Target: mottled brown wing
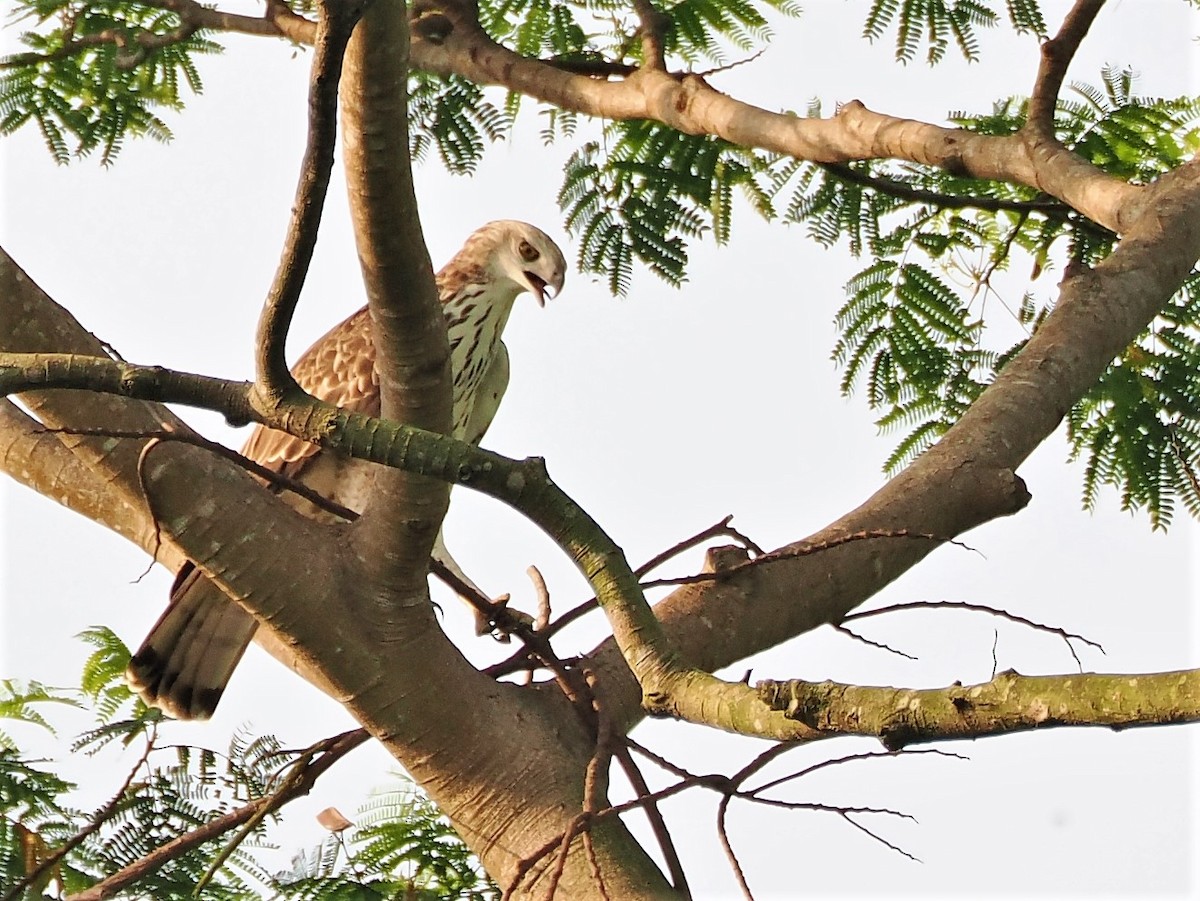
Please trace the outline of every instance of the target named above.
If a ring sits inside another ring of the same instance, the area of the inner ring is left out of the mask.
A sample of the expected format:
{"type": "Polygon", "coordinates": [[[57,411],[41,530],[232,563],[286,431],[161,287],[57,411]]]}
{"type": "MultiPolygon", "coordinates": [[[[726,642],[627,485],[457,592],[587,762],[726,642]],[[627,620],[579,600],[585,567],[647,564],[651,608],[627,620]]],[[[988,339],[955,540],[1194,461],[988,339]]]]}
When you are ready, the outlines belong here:
{"type": "MultiPolygon", "coordinates": [[[[380,413],[378,380],[374,367],[375,356],[368,310],[364,307],[330,330],[302,355],[291,370],[301,388],[320,399],[352,411],[374,416],[380,413]]],[[[296,477],[319,449],[316,445],[279,431],[258,426],[244,445],[242,453],[259,464],[289,477],[296,477]]]]}

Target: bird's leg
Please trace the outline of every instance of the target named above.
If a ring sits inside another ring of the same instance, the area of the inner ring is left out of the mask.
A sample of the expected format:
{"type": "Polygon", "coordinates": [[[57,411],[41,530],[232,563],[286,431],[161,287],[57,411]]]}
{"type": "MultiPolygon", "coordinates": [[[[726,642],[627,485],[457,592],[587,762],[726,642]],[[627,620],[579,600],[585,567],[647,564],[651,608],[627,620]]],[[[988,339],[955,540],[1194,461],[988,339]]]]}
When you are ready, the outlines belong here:
{"type": "MultiPolygon", "coordinates": [[[[507,610],[513,616],[532,622],[531,617],[518,611],[509,610],[507,606],[510,596],[505,594],[491,600],[491,612],[482,611],[460,588],[455,587],[460,599],[470,607],[474,613],[476,634],[481,635],[490,634],[494,628],[494,618],[498,612],[507,610]]],[[[465,573],[450,554],[444,543],[440,529],[432,549],[431,555],[436,564],[448,572],[452,579],[473,592],[476,598],[490,599],[491,597],[475,584],[465,573]]],[[[501,640],[507,641],[509,637],[505,634],[501,640]]]]}

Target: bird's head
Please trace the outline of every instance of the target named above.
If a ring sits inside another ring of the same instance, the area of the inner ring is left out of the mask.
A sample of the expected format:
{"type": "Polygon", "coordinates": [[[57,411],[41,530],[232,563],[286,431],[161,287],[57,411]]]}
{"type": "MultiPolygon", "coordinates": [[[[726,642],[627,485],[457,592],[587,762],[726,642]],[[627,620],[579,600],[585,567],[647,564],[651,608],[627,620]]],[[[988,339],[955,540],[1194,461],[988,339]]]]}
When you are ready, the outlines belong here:
{"type": "Polygon", "coordinates": [[[562,252],[550,237],[533,225],[515,220],[500,220],[487,224],[475,234],[493,243],[489,254],[489,267],[495,276],[510,281],[517,292],[528,291],[534,295],[540,306],[544,306],[548,290],[552,289],[551,297],[556,297],[561,291],[564,283],[567,265],[562,252]]]}

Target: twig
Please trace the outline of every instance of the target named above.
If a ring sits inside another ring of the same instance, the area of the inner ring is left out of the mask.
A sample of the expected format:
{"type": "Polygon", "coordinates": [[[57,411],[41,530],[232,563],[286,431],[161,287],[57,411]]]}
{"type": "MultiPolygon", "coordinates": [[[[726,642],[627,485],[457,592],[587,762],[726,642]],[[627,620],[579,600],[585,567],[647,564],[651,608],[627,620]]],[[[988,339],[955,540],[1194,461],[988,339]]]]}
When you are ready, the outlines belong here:
{"type": "Polygon", "coordinates": [[[862,635],[841,624],[831,624],[834,630],[852,639],[872,647],[889,652],[904,658],[915,661],[919,659],[915,656],[894,648],[887,644],[869,639],[862,635]]]}
{"type": "Polygon", "coordinates": [[[45,433],[90,437],[109,437],[127,439],[151,439],[163,442],[178,442],[202,448],[234,463],[265,482],[277,491],[285,490],[300,496],[320,509],[352,522],[358,518],[358,513],[323,496],[303,483],[274,471],[221,444],[194,433],[183,433],[166,430],[120,430],[101,428],[85,429],[63,428],[44,428],[45,433]]]}
{"type": "Polygon", "coordinates": [[[871,838],[895,852],[917,863],[922,861],[914,855],[890,842],[855,820],[851,814],[856,813],[885,813],[909,819],[916,819],[908,815],[889,810],[861,810],[849,811],[840,812],[841,818],[871,838]]]}
{"type": "Polygon", "coordinates": [[[699,71],[692,74],[701,78],[706,79],[714,75],[721,74],[754,62],[763,56],[769,48],[764,46],[749,56],[711,69],[699,71]]]}
{"type": "MultiPolygon", "coordinates": [[[[534,564],[527,568],[526,572],[534,586],[537,601],[538,613],[533,624],[534,632],[543,632],[549,623],[551,614],[551,603],[548,587],[540,571],[534,564]]],[[[524,684],[531,684],[534,676],[534,670],[531,666],[524,674],[524,684]]]]}
{"type": "Polygon", "coordinates": [[[1105,654],[1107,653],[1101,644],[1078,634],[1069,632],[1061,628],[1040,623],[1002,609],[971,602],[945,601],[912,601],[894,604],[865,611],[858,611],[847,615],[842,619],[842,623],[888,613],[919,609],[956,609],[987,613],[1033,629],[1056,635],[1063,639],[1075,661],[1082,671],[1082,664],[1070,641],[1077,640],[1105,654]]]}
{"type": "Polygon", "coordinates": [[[717,827],[718,837],[745,898],[749,901],[754,901],[754,897],[750,889],[745,874],[731,843],[726,825],[726,818],[729,805],[733,796],[725,793],[718,805],[717,814],[717,827]]]}
{"type": "Polygon", "coordinates": [[[527,568],[526,572],[533,584],[538,602],[538,614],[534,622],[534,630],[541,632],[548,626],[551,613],[551,603],[549,591],[544,578],[540,571],[534,564],[527,568]]]}
{"type": "Polygon", "coordinates": [[[852,762],[880,758],[895,758],[900,756],[931,755],[965,760],[970,759],[963,755],[939,749],[904,749],[897,751],[872,751],[850,754],[839,757],[825,759],[782,777],[774,779],[750,790],[748,794],[757,798],[761,793],[799,779],[823,769],[852,762]]]}
{"type": "Polygon", "coordinates": [[[646,581],[641,583],[643,590],[649,588],[692,584],[723,580],[749,569],[772,563],[804,557],[830,550],[853,542],[876,539],[914,539],[952,545],[978,553],[975,549],[958,540],[928,533],[918,533],[905,529],[872,529],[807,544],[791,550],[773,551],[743,563],[713,572],[705,572],[684,576],[646,581]]]}
{"type": "MultiPolygon", "coordinates": [[[[682,864],[658,804],[650,801],[643,809],[664,858],[674,889],[686,901],[690,901],[692,896],[682,864]]],[[[631,785],[639,798],[650,796],[650,789],[630,752],[626,739],[614,750],[614,754],[631,785]]]]}
{"type": "MultiPolygon", "coordinates": [[[[732,513],[716,523],[685,539],[648,560],[634,571],[639,578],[676,556],[699,545],[712,538],[723,536],[733,538],[759,557],[765,553],[755,542],[730,524],[733,518],[732,513]]],[[[589,612],[599,609],[597,599],[593,597],[573,608],[546,627],[538,630],[540,635],[548,639],[589,612]]],[[[485,673],[495,678],[529,666],[530,655],[523,649],[507,659],[484,669],[485,673]]]]}
{"type": "Polygon", "coordinates": [[[918,188],[899,180],[885,176],[871,174],[841,163],[817,163],[822,169],[843,181],[872,189],[887,195],[910,201],[930,204],[943,209],[962,209],[966,208],[992,212],[1008,211],[1027,214],[1032,212],[1053,213],[1067,213],[1071,208],[1056,199],[1012,200],[1000,198],[949,194],[918,188]]]}
{"type": "Polygon", "coordinates": [[[363,729],[355,729],[319,742],[309,749],[309,756],[320,752],[320,757],[308,763],[274,793],[251,802],[219,818],[180,836],[84,891],[71,896],[67,901],[100,901],[111,897],[171,860],[255,818],[278,809],[297,797],[307,794],[320,776],[347,753],[365,742],[371,736],[363,729]]]}
{"type": "Polygon", "coordinates": [[[1171,423],[1166,426],[1173,457],[1182,471],[1196,499],[1200,502],[1200,481],[1191,463],[1187,458],[1177,434],[1175,424],[1171,423]]]}

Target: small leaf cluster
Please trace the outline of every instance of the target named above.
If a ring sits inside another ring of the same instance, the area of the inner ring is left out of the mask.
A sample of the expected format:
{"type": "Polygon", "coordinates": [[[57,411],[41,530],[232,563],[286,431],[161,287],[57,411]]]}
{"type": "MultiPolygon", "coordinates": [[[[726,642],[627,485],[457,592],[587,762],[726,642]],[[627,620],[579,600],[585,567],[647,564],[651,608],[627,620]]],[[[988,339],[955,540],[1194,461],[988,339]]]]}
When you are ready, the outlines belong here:
{"type": "MultiPolygon", "coordinates": [[[[926,61],[931,65],[942,62],[952,41],[966,60],[975,61],[980,57],[977,29],[995,27],[1002,19],[996,11],[997,0],[873,0],[862,34],[871,41],[879,40],[894,23],[896,28],[895,58],[904,63],[912,61],[923,43],[927,44],[926,61]]],[[[1047,36],[1046,25],[1038,0],[1006,0],[1005,4],[1009,25],[1018,33],[1029,33],[1044,41],[1047,36]]]]}
{"type": "Polygon", "coordinates": [[[688,261],[687,240],[710,230],[720,244],[728,240],[731,232],[735,190],[766,218],[772,218],[768,157],[712,136],[690,136],[653,121],[637,120],[612,123],[605,131],[605,140],[586,143],[569,158],[558,200],[566,216],[566,226],[577,238],[579,267],[584,271],[606,274],[611,291],[623,294],[629,287],[635,260],[672,285],[683,282],[688,261]]]}
{"type": "Polygon", "coordinates": [[[441,161],[447,170],[455,174],[468,175],[474,172],[489,144],[502,139],[511,129],[512,121],[508,113],[489,102],[479,86],[455,74],[445,77],[414,71],[409,78],[409,99],[408,112],[411,156],[416,161],[423,161],[435,146],[441,161]]]}
{"type": "MultiPolygon", "coordinates": [[[[644,63],[638,31],[643,25],[631,12],[633,4],[619,0],[577,0],[568,3],[551,0],[484,0],[479,4],[480,24],[496,40],[507,45],[522,56],[543,58],[563,63],[598,62],[638,65],[644,63]]],[[[690,66],[705,61],[723,65],[730,51],[748,53],[771,39],[769,13],[791,17],[800,15],[800,5],[791,0],[650,0],[668,65],[681,64],[690,66]]]]}
{"type": "Polygon", "coordinates": [[[291,871],[275,876],[275,898],[320,901],[330,898],[385,898],[406,897],[434,899],[452,898],[467,901],[491,901],[501,894],[440,812],[409,780],[403,778],[399,785],[379,792],[358,811],[358,824],[345,833],[335,832],[311,852],[301,852],[293,859],[291,871]]]}
{"type": "Polygon", "coordinates": [[[1193,517],[1200,517],[1200,481],[1196,469],[1200,456],[1200,274],[1194,273],[1146,332],[1120,355],[1083,399],[1068,414],[1067,423],[1073,458],[1086,458],[1083,499],[1089,509],[1096,505],[1102,485],[1117,488],[1123,509],[1146,509],[1155,528],[1165,528],[1170,524],[1178,498],[1193,517]]]}
{"type": "Polygon", "coordinates": [[[114,0],[19,0],[15,19],[33,19],[36,25],[19,37],[30,51],[0,60],[0,134],[9,134],[29,123],[37,126],[51,154],[61,163],[99,151],[102,164],[112,163],[127,136],[147,136],[165,142],[172,133],[158,111],[183,108],[183,89],[199,94],[203,86],[193,56],[220,51],[220,47],[196,30],[187,28],[173,11],[114,0]]]}

